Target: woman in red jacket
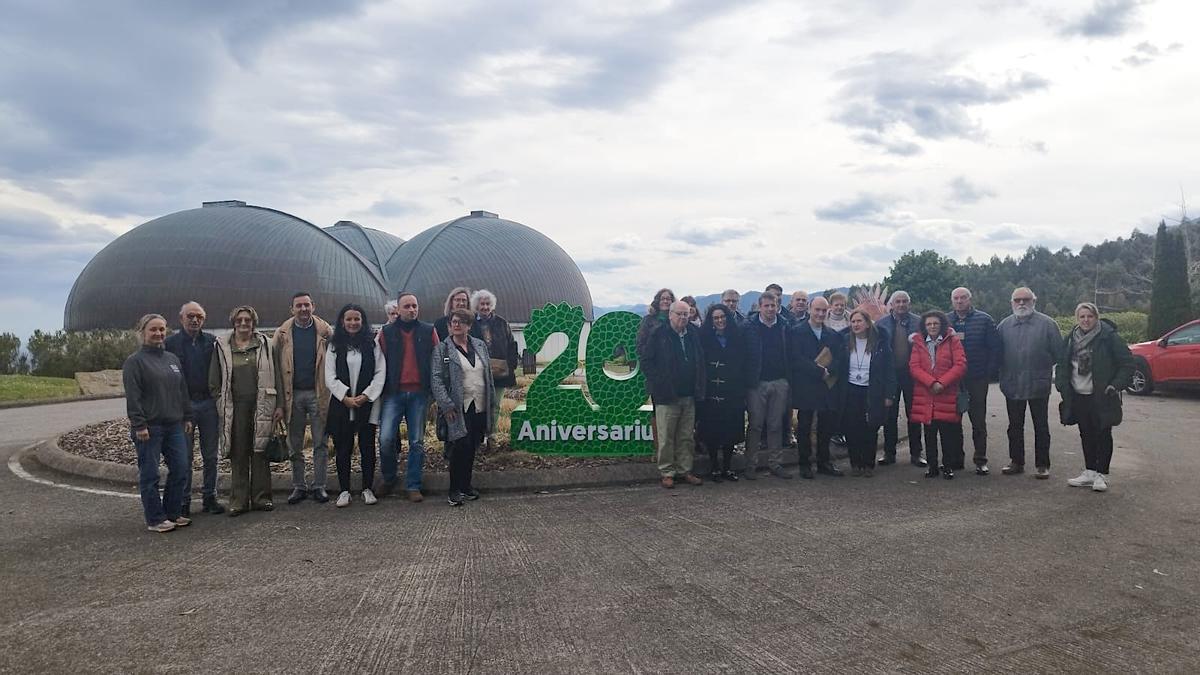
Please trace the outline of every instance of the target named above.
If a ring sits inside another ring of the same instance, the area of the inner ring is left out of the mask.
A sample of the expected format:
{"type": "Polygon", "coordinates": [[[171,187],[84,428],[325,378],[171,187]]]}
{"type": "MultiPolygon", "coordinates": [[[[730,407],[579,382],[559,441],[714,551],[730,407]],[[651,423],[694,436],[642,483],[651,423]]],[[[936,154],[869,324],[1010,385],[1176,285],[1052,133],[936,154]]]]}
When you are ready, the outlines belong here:
{"type": "Polygon", "coordinates": [[[910,422],[924,424],[924,437],[928,466],[927,477],[939,476],[938,453],[938,438],[940,434],[942,447],[942,464],[940,472],[946,480],[954,478],[954,470],[962,470],[964,462],[963,432],[958,404],[959,383],[965,374],[967,366],[965,352],[958,337],[950,326],[946,315],[939,311],[928,311],[921,318],[924,334],[914,333],[909,337],[913,345],[909,362],[910,371],[914,382],[913,401],[910,422]]]}

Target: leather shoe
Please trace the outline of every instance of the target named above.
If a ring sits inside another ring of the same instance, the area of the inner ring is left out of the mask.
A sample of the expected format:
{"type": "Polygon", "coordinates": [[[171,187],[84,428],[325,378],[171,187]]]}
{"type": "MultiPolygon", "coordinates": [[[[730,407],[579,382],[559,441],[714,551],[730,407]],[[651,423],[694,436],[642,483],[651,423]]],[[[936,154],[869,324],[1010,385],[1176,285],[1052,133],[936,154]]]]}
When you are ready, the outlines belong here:
{"type": "Polygon", "coordinates": [[[940,472],[939,468],[935,466],[930,466],[927,470],[925,476],[928,478],[935,478],[939,476],[940,472]]]}
{"type": "Polygon", "coordinates": [[[314,488],[311,493],[312,498],[319,503],[326,503],[330,500],[326,490],[322,488],[314,488]]]}
{"type": "Polygon", "coordinates": [[[896,460],[895,455],[886,455],[878,461],[878,465],[888,465],[895,464],[896,460]]]}
{"type": "Polygon", "coordinates": [[[698,476],[690,472],[683,475],[682,479],[687,483],[694,486],[698,486],[703,484],[703,480],[698,476]]]}
{"type": "Polygon", "coordinates": [[[302,488],[294,488],[287,499],[287,503],[290,505],[294,505],[308,498],[308,492],[302,488]]]}
{"type": "Polygon", "coordinates": [[[673,489],[675,487],[673,478],[669,476],[663,476],[660,481],[663,488],[669,489],[673,489]]]}
{"type": "Polygon", "coordinates": [[[1007,475],[1014,475],[1023,473],[1024,469],[1023,465],[1017,464],[1009,464],[1001,469],[1002,474],[1007,475]]]}
{"type": "Polygon", "coordinates": [[[817,473],[818,473],[835,477],[840,477],[844,475],[842,471],[835,465],[831,463],[817,465],[817,473]]]}
{"type": "Polygon", "coordinates": [[[918,467],[924,467],[928,466],[928,462],[923,458],[919,457],[915,457],[910,460],[911,464],[918,467]]]}
{"type": "Polygon", "coordinates": [[[218,502],[215,496],[204,498],[203,503],[202,512],[217,515],[225,512],[225,508],[218,502]]]}

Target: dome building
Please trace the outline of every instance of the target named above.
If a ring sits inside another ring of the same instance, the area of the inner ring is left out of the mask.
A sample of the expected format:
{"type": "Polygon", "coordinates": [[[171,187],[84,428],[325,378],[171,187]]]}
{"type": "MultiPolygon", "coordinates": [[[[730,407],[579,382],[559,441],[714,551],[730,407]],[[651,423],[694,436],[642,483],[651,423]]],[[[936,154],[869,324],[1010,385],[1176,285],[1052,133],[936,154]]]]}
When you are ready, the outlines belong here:
{"type": "MultiPolygon", "coordinates": [[[[180,306],[191,299],[202,303],[209,315],[209,327],[226,328],[228,311],[243,303],[255,307],[263,327],[276,327],[290,316],[290,297],[299,290],[312,292],[319,314],[331,320],[342,305],[353,302],[375,310],[377,318],[390,294],[380,267],[371,264],[364,255],[336,235],[298,217],[283,212],[238,201],[205,202],[201,208],[180,211],[146,222],[117,238],[98,253],[81,272],[69,294],[63,317],[66,330],[130,329],[145,312],[161,312],[173,326],[180,306]]],[[[357,233],[386,245],[392,236],[374,237],[359,226],[357,233]]],[[[342,229],[338,233],[348,238],[356,236],[342,229]]]]}
{"type": "Polygon", "coordinates": [[[454,286],[489,289],[498,297],[498,312],[514,324],[528,323],[532,310],[554,301],[581,305],[589,322],[594,317],[590,289],[573,260],[552,240],[530,228],[482,210],[428,229],[408,240],[346,220],[324,228],[284,212],[239,201],[218,201],[153,219],[121,235],[96,254],[76,279],[63,312],[66,330],[129,329],[145,312],[160,312],[174,326],[179,306],[192,299],[201,303],[209,314],[208,326],[216,331],[227,328],[227,315],[235,305],[249,304],[257,309],[262,328],[274,328],[290,317],[291,294],[302,290],[312,293],[319,316],[332,321],[343,304],[360,303],[376,325],[382,320],[382,305],[403,289],[418,294],[423,319],[433,321],[441,316],[445,297],[454,286]]]}
{"type": "Polygon", "coordinates": [[[386,264],[386,273],[393,289],[414,292],[420,301],[420,319],[433,321],[442,316],[445,298],[454,287],[466,286],[474,290],[485,288],[497,295],[497,312],[512,323],[523,324],[529,321],[532,310],[551,302],[564,302],[582,306],[587,320],[593,320],[592,298],[585,279],[571,257],[551,239],[531,228],[486,211],[472,211],[469,215],[434,226],[413,237],[391,255],[386,264]]]}

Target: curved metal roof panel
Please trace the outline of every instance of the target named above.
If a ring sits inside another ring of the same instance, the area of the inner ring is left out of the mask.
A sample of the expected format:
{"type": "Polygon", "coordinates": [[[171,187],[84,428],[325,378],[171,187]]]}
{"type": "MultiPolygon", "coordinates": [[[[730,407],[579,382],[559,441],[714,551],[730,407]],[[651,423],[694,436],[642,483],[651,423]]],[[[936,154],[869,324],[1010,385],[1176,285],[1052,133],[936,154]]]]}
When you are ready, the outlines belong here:
{"type": "Polygon", "coordinates": [[[69,330],[130,328],[143,313],[159,312],[174,324],[179,306],[194,299],[206,307],[211,327],[226,327],[229,310],[246,303],[256,308],[263,326],[277,326],[290,316],[290,298],[295,291],[311,291],[320,315],[331,319],[342,305],[352,302],[362,304],[376,322],[388,295],[380,273],[359,257],[352,248],[310,222],[280,211],[233,202],[219,202],[157,218],[128,231],[100,251],[80,274],[69,295],[64,312],[64,327],[69,330]]]}
{"type": "Polygon", "coordinates": [[[586,281],[571,257],[549,238],[533,229],[487,212],[477,211],[469,215],[430,228],[413,237],[393,253],[385,266],[394,292],[405,290],[416,293],[421,305],[421,318],[431,321],[441,316],[446,295],[455,287],[486,288],[497,295],[497,312],[512,322],[527,323],[533,309],[553,301],[582,305],[586,318],[593,319],[592,299],[586,281]],[[486,248],[479,250],[479,241],[487,242],[486,248]]]}

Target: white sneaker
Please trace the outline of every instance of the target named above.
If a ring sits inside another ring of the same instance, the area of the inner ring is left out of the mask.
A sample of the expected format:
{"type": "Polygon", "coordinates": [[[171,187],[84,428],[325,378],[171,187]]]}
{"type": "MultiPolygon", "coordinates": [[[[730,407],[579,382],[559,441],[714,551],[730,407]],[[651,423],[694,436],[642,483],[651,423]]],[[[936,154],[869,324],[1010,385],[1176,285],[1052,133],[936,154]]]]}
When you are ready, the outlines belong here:
{"type": "Polygon", "coordinates": [[[1070,486],[1077,487],[1081,487],[1092,486],[1097,475],[1097,472],[1087,469],[1082,472],[1078,477],[1072,478],[1067,481],[1070,486]]]}
{"type": "Polygon", "coordinates": [[[351,502],[351,496],[350,492],[346,491],[342,491],[339,495],[336,503],[336,507],[340,508],[349,506],[351,502]]]}
{"type": "Polygon", "coordinates": [[[372,505],[376,504],[378,500],[373,493],[371,489],[367,488],[362,490],[362,498],[363,502],[367,505],[372,505]]]}
{"type": "Polygon", "coordinates": [[[1108,487],[1105,474],[1096,473],[1095,478],[1092,484],[1092,490],[1100,492],[1107,491],[1108,487]]]}

